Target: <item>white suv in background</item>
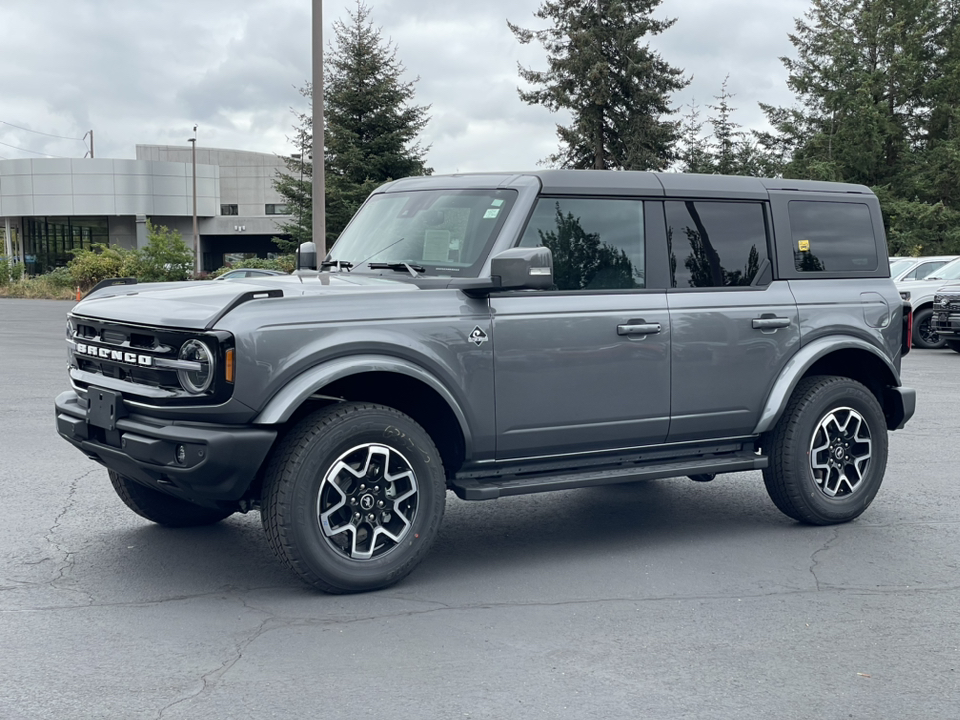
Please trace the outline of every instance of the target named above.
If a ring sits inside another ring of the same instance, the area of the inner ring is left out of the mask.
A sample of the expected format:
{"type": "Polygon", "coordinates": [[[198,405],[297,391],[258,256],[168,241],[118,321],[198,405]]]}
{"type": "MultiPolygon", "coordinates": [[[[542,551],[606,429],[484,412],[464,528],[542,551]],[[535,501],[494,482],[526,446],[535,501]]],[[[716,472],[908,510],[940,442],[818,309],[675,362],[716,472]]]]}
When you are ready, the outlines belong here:
{"type": "Polygon", "coordinates": [[[913,326],[912,343],[914,347],[926,349],[938,349],[945,346],[945,341],[936,332],[931,323],[933,312],[933,300],[936,293],[941,287],[950,283],[960,281],[960,257],[945,264],[937,270],[920,280],[898,281],[896,284],[902,298],[910,302],[913,308],[913,326]]]}

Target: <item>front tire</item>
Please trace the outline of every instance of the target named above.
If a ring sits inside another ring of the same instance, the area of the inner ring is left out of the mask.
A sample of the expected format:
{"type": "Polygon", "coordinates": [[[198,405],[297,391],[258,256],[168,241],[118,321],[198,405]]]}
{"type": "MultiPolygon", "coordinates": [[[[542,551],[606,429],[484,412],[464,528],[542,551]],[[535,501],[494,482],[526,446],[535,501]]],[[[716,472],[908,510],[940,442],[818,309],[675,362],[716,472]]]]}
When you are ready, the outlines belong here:
{"type": "Polygon", "coordinates": [[[192,527],[214,524],[233,514],[235,510],[228,510],[204,507],[154,490],[111,470],[107,472],[118,497],[134,512],[144,518],[158,524],[170,527],[192,527]]]}
{"type": "Polygon", "coordinates": [[[914,347],[925,349],[940,349],[946,346],[946,340],[940,336],[933,327],[932,322],[933,312],[932,308],[925,308],[914,313],[912,343],[914,347]]]}
{"type": "Polygon", "coordinates": [[[343,403],[324,408],[299,421],[274,452],[267,469],[262,498],[262,521],[269,542],[280,559],[306,582],[328,593],[360,592],[386,587],[404,578],[423,558],[437,535],[444,511],[446,484],[440,456],[430,436],[413,419],[391,408],[373,404],[343,403]]]}
{"type": "Polygon", "coordinates": [[[770,465],[762,472],[766,488],[775,505],[787,516],[807,524],[826,525],[850,521],[864,512],[877,494],[885,471],[888,447],[885,417],[876,397],[862,384],[848,378],[831,376],[816,376],[802,380],[794,392],[783,415],[766,439],[770,465]]]}

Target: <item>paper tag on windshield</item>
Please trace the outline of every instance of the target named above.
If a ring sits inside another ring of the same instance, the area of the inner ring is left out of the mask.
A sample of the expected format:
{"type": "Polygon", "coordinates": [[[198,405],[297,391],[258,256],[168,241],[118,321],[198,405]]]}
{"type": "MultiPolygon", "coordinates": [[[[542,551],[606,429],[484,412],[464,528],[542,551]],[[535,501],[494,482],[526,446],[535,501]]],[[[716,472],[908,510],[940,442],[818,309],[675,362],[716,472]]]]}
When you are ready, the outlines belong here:
{"type": "Polygon", "coordinates": [[[484,219],[489,219],[498,217],[500,210],[499,208],[491,208],[486,211],[484,215],[484,219]]]}

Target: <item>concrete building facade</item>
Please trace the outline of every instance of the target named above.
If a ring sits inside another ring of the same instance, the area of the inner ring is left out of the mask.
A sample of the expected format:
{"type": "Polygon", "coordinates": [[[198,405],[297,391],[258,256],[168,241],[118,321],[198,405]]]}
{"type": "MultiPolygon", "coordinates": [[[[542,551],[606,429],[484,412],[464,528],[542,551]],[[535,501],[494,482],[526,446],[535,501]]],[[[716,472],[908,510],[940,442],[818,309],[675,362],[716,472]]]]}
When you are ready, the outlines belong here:
{"type": "MultiPolygon", "coordinates": [[[[146,244],[146,220],[179,231],[188,245],[192,245],[193,167],[190,147],[137,145],[137,159],[63,159],[53,158],[0,160],[0,231],[3,235],[3,253],[24,263],[28,273],[43,272],[66,263],[71,258],[70,251],[97,243],[133,248],[146,244]]],[[[223,265],[225,254],[252,253],[265,257],[278,251],[271,238],[284,237],[279,224],[290,219],[282,197],[272,187],[277,173],[286,170],[281,156],[237,150],[197,148],[197,210],[202,270],[211,271],[223,265]]]]}

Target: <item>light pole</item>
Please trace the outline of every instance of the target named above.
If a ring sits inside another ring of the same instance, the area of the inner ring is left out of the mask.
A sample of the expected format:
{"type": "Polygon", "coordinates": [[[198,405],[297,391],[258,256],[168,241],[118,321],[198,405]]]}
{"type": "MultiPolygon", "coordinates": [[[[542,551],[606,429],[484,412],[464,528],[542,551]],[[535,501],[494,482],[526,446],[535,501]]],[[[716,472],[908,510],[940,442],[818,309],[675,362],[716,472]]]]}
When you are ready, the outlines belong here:
{"type": "Polygon", "coordinates": [[[322,0],[312,0],[312,49],[313,95],[312,99],[313,117],[313,203],[312,237],[320,259],[326,256],[325,233],[324,133],[323,72],[322,0]]]}
{"type": "Polygon", "coordinates": [[[192,149],[192,222],[194,261],[194,276],[196,277],[200,271],[200,251],[197,212],[197,183],[196,160],[196,137],[197,127],[195,124],[194,129],[194,137],[187,141],[191,143],[192,149]]]}

